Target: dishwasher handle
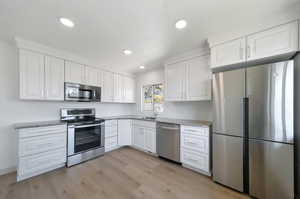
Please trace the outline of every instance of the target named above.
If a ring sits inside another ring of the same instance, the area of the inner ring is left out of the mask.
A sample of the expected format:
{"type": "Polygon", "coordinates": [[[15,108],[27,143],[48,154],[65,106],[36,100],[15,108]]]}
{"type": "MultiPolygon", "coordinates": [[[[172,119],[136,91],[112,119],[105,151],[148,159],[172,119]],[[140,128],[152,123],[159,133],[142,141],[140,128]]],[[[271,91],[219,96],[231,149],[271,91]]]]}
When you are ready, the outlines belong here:
{"type": "Polygon", "coordinates": [[[171,127],[161,126],[158,128],[169,130],[174,130],[177,131],[181,129],[178,127],[171,127]]]}

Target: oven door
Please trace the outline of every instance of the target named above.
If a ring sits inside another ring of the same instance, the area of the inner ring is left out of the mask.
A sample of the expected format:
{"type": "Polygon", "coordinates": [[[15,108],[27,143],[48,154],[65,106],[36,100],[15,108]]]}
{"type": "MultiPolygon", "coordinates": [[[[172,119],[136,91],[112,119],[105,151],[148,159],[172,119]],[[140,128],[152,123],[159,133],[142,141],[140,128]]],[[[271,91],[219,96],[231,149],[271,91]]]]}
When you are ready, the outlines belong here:
{"type": "Polygon", "coordinates": [[[69,156],[86,151],[97,148],[101,148],[104,147],[104,123],[99,123],[101,124],[78,125],[70,125],[68,128],[68,156],[69,156]]]}

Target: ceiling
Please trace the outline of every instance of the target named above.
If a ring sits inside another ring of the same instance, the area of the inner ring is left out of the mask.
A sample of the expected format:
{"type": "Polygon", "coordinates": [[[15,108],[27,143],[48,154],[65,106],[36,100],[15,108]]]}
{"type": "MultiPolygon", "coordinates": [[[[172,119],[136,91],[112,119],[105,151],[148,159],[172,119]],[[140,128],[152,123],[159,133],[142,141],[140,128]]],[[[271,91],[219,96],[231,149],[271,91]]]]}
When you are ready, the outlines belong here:
{"type": "Polygon", "coordinates": [[[137,72],[140,65],[144,65],[148,68],[157,67],[168,57],[203,45],[208,37],[215,34],[219,34],[250,23],[254,24],[281,15],[300,11],[300,0],[41,0],[0,0],[0,39],[11,40],[16,36],[80,55],[95,62],[100,66],[124,72],[137,72]],[[58,21],[58,17],[65,17],[75,21],[75,27],[70,29],[61,25],[58,21]],[[174,29],[174,24],[179,19],[186,19],[188,26],[183,30],[174,29]],[[122,53],[122,49],[129,49],[133,51],[132,55],[126,56],[122,53]]]}

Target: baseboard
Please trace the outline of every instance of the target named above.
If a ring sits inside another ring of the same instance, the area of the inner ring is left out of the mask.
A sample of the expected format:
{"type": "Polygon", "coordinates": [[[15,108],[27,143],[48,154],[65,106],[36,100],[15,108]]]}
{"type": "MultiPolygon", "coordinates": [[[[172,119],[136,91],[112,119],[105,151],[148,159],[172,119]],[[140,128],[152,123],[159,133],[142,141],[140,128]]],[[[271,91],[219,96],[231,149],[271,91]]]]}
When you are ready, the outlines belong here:
{"type": "Polygon", "coordinates": [[[0,176],[3,175],[8,174],[14,172],[16,172],[16,167],[12,167],[10,168],[0,169],[0,176]]]}

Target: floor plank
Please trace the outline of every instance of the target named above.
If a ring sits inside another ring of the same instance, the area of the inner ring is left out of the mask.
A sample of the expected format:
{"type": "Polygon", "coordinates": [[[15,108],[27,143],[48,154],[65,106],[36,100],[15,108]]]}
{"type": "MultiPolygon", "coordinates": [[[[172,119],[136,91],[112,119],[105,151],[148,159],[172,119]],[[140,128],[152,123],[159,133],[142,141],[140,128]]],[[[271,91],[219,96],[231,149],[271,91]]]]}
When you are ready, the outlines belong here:
{"type": "Polygon", "coordinates": [[[194,199],[248,199],[249,197],[217,184],[207,177],[180,166],[136,150],[131,148],[122,148],[90,161],[70,168],[63,168],[17,183],[15,182],[16,173],[0,176],[0,199],[97,199],[194,199]]]}

